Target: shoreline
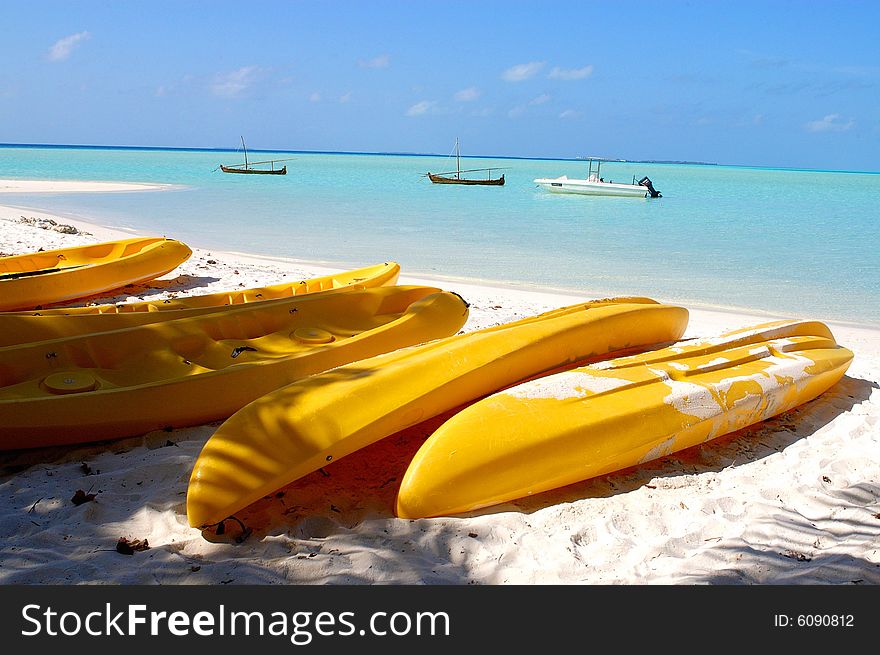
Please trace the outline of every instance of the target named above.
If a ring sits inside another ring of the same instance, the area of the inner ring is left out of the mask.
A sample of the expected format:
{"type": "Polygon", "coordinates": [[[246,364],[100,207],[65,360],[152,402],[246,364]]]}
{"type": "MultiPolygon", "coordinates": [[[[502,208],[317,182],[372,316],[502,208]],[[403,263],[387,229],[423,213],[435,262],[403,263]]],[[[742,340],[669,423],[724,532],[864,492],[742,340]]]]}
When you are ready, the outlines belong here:
{"type": "MultiPolygon", "coordinates": [[[[401,279],[408,283],[440,286],[445,283],[492,289],[502,292],[533,294],[540,296],[554,296],[561,300],[568,298],[569,302],[606,297],[616,295],[600,291],[585,291],[560,287],[545,286],[469,277],[401,271],[401,279]]],[[[59,221],[65,221],[78,229],[98,235],[103,241],[129,237],[133,234],[159,234],[148,231],[96,223],[77,215],[59,213],[29,206],[11,205],[0,202],[0,216],[21,211],[29,212],[37,217],[59,221]]],[[[343,266],[335,262],[308,260],[227,250],[210,249],[189,243],[194,252],[208,252],[257,265],[269,262],[297,268],[315,276],[344,270],[343,266]]],[[[691,309],[735,316],[747,315],[757,320],[810,319],[808,315],[779,313],[751,307],[728,306],[696,301],[675,301],[655,298],[660,301],[685,304],[691,309]]],[[[842,319],[821,319],[832,326],[880,332],[880,324],[842,319]]],[[[105,183],[120,187],[116,192],[139,191],[128,184],[105,183]]],[[[90,192],[85,182],[79,192],[90,192]]],[[[151,190],[163,190],[161,185],[152,185],[151,190]]],[[[358,265],[366,265],[377,262],[363,262],[358,265]]],[[[0,194],[4,180],[0,179],[0,194]]]]}
{"type": "MultiPolygon", "coordinates": [[[[579,584],[836,584],[880,584],[880,329],[827,322],[839,343],[856,354],[845,378],[816,400],[754,426],[636,467],[509,503],[453,517],[414,520],[398,519],[393,514],[394,491],[415,451],[449,414],[429,419],[338,460],[254,504],[239,515],[253,533],[241,544],[236,533],[209,536],[187,525],[185,495],[193,462],[220,422],[101,443],[0,453],[0,584],[579,584]],[[150,549],[127,557],[113,551],[118,538],[149,540],[150,549]],[[97,497],[78,507],[70,499],[79,488],[97,497]]],[[[336,271],[338,267],[204,249],[192,245],[193,255],[170,274],[117,295],[104,294],[99,302],[118,302],[259,286],[336,271]]],[[[460,293],[471,305],[465,331],[498,325],[593,296],[434,279],[401,271],[401,283],[426,283],[460,293]]],[[[21,208],[0,205],[0,252],[11,254],[130,236],[127,231],[74,218],[27,209],[36,222],[20,222],[21,208]],[[56,231],[50,220],[75,227],[75,232],[56,231]]],[[[710,336],[771,318],[746,312],[685,306],[691,317],[684,338],[710,336]]]]}
{"type": "Polygon", "coordinates": [[[33,193],[40,194],[63,193],[111,193],[161,191],[182,188],[178,185],[169,184],[96,181],[24,179],[1,178],[0,183],[0,193],[18,194],[33,193]]]}

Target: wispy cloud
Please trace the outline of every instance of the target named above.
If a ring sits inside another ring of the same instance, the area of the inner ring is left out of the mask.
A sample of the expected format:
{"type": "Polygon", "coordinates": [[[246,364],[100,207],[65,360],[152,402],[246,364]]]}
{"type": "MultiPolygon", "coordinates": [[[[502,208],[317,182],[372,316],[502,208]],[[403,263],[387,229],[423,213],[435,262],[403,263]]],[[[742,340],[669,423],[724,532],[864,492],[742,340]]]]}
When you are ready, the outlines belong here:
{"type": "Polygon", "coordinates": [[[352,92],[347,92],[339,97],[339,102],[342,104],[346,104],[350,102],[352,97],[352,92]]]}
{"type": "Polygon", "coordinates": [[[47,57],[51,61],[63,61],[69,58],[72,52],[81,42],[89,39],[91,35],[86,31],[82,31],[62,38],[55,42],[49,49],[47,57]]]}
{"type": "Polygon", "coordinates": [[[227,73],[219,73],[215,75],[214,81],[211,85],[211,90],[215,95],[223,97],[239,97],[254,83],[260,70],[258,66],[253,65],[243,67],[227,73]]]}
{"type": "Polygon", "coordinates": [[[827,115],[818,120],[807,122],[804,127],[808,132],[840,132],[849,130],[856,124],[852,118],[847,121],[842,120],[840,115],[835,113],[827,115]]]}
{"type": "Polygon", "coordinates": [[[729,119],[729,123],[732,127],[739,128],[759,127],[765,124],[765,115],[761,113],[747,113],[736,117],[732,117],[729,119]]]}
{"type": "Polygon", "coordinates": [[[841,80],[817,80],[809,81],[805,80],[770,83],[759,82],[747,85],[746,90],[757,90],[768,95],[781,96],[790,96],[802,93],[811,95],[818,98],[823,98],[843,93],[866,90],[875,87],[876,83],[870,80],[850,79],[841,80]]]}
{"type": "Polygon", "coordinates": [[[569,69],[565,69],[558,67],[553,68],[548,75],[548,78],[564,80],[574,80],[586,78],[592,74],[594,69],[593,65],[587,65],[580,68],[569,69]]]}
{"type": "Polygon", "coordinates": [[[426,114],[436,106],[436,102],[424,100],[413,105],[407,110],[406,115],[409,116],[418,116],[426,114]]]}
{"type": "Polygon", "coordinates": [[[390,65],[390,55],[386,54],[382,54],[370,59],[362,60],[364,59],[358,61],[358,66],[362,68],[375,69],[379,69],[388,68],[390,65]]]}
{"type": "Polygon", "coordinates": [[[766,69],[782,68],[792,63],[786,58],[770,55],[766,55],[761,53],[757,53],[747,49],[741,49],[736,52],[748,59],[751,66],[755,68],[766,69]]]}
{"type": "Polygon", "coordinates": [[[871,88],[876,86],[875,82],[864,80],[833,80],[818,85],[815,90],[816,97],[825,97],[851,91],[857,91],[871,88]]]}
{"type": "Polygon", "coordinates": [[[475,100],[480,97],[480,92],[478,88],[473,86],[461,90],[455,93],[454,97],[456,101],[461,102],[470,102],[475,100]]]}
{"type": "Polygon", "coordinates": [[[547,94],[540,94],[526,103],[515,106],[507,112],[507,116],[512,119],[518,118],[529,112],[529,107],[539,106],[545,104],[550,101],[551,96],[547,94]]]}
{"type": "Polygon", "coordinates": [[[529,63],[515,65],[503,71],[501,76],[503,80],[514,82],[524,81],[533,77],[539,73],[543,68],[546,62],[531,62],[529,63]]]}
{"type": "Polygon", "coordinates": [[[156,89],[155,93],[156,97],[165,97],[175,95],[177,95],[190,89],[195,78],[192,75],[188,74],[176,80],[159,85],[156,89]]]}
{"type": "Polygon", "coordinates": [[[320,102],[322,97],[320,93],[316,91],[311,93],[308,98],[310,102],[320,102]]]}
{"type": "Polygon", "coordinates": [[[559,114],[559,119],[572,119],[580,117],[582,115],[581,112],[571,109],[566,109],[559,114]]]}

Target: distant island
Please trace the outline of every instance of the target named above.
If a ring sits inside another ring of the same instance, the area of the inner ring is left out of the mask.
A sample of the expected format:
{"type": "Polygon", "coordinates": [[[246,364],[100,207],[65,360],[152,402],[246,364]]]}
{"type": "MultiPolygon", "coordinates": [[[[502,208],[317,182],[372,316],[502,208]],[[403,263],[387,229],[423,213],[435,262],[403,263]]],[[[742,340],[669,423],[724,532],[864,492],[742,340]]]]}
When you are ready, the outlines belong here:
{"type": "Polygon", "coordinates": [[[635,163],[664,164],[683,164],[696,165],[715,166],[719,164],[713,162],[692,161],[682,160],[619,160],[635,163]]]}
{"type": "Polygon", "coordinates": [[[718,164],[714,162],[691,161],[685,160],[661,160],[649,159],[645,160],[641,159],[637,160],[631,160],[619,158],[578,157],[575,159],[579,160],[600,159],[604,162],[637,163],[660,164],[679,164],[698,165],[717,166],[718,164]]]}

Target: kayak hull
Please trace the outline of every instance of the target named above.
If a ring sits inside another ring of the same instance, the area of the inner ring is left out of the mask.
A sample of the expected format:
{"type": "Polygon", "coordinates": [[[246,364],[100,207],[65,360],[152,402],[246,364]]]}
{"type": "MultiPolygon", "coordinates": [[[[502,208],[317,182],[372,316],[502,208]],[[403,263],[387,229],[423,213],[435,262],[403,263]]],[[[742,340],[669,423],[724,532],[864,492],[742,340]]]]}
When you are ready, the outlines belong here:
{"type": "Polygon", "coordinates": [[[837,344],[827,327],[821,323],[792,321],[767,324],[705,340],[605,362],[546,377],[504,390],[476,403],[451,418],[428,438],[411,462],[400,486],[395,512],[404,519],[456,514],[510,501],[639,464],[697,445],[785,412],[819,396],[842,378],[854,355],[837,344]]]}
{"type": "Polygon", "coordinates": [[[49,309],[0,313],[0,347],[127,328],[249,306],[262,302],[284,301],[316,293],[327,293],[394,285],[399,277],[399,265],[392,262],[321,277],[257,288],[155,301],[49,309]]]}
{"type": "Polygon", "coordinates": [[[155,324],[0,349],[0,448],[5,450],[120,438],[159,429],[188,426],[223,419],[262,395],[297,380],[354,361],[455,333],[467,319],[467,304],[456,295],[431,287],[385,287],[334,294],[320,294],[155,324]]]}
{"type": "Polygon", "coordinates": [[[187,509],[189,524],[200,527],[217,523],[260,498],[321,467],[411,425],[538,374],[609,352],[676,340],[686,328],[688,312],[684,308],[662,305],[650,299],[633,298],[578,304],[512,323],[441,339],[434,342],[361,361],[288,385],[251,403],[225,421],[205,445],[194,466],[187,495],[187,509]]]}
{"type": "Polygon", "coordinates": [[[52,304],[70,301],[157,278],[168,273],[191,256],[192,252],[188,246],[174,239],[143,237],[99,243],[63,249],[36,252],[8,257],[0,258],[0,311],[29,310],[52,304]]]}

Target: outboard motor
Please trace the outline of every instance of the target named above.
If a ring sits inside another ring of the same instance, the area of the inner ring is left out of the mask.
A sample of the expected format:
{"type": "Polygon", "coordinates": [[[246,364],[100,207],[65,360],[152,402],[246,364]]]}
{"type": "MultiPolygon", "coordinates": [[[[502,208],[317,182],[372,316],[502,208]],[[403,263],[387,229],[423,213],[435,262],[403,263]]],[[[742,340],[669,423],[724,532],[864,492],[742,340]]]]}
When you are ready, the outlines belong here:
{"type": "Polygon", "coordinates": [[[638,184],[646,187],[649,193],[652,198],[662,197],[662,195],[659,191],[655,190],[650,179],[646,176],[639,180],[638,184]]]}

